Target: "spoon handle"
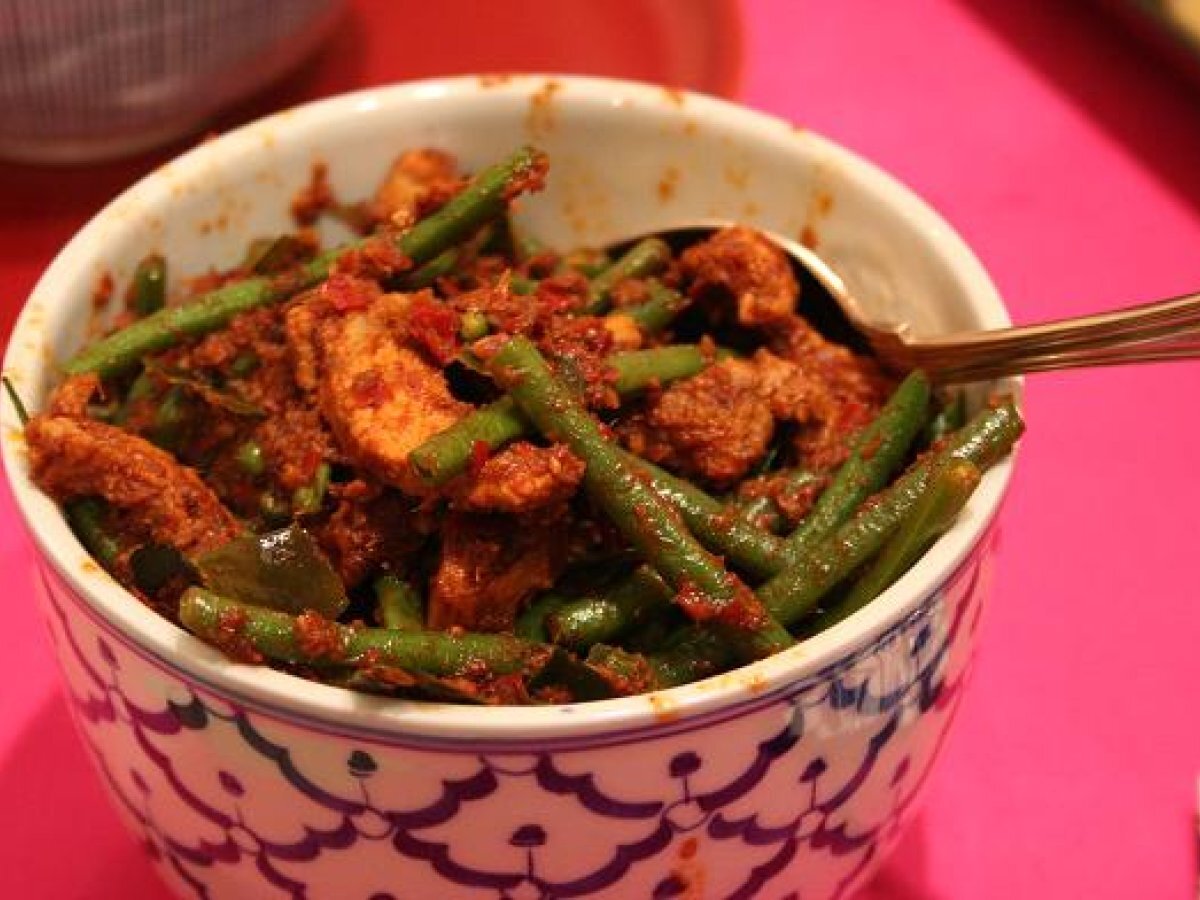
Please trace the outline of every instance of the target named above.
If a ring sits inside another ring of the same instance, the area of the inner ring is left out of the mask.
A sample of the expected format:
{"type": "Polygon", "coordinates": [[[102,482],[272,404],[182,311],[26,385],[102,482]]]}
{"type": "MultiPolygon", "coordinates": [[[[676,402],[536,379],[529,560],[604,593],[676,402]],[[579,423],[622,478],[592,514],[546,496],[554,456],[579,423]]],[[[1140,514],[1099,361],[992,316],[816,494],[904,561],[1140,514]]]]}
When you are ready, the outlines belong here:
{"type": "Polygon", "coordinates": [[[955,333],[932,339],[882,339],[875,348],[886,359],[924,370],[941,383],[984,380],[1002,376],[1079,367],[1120,365],[1146,362],[1200,358],[1200,292],[1116,311],[1034,325],[988,331],[955,333]]]}

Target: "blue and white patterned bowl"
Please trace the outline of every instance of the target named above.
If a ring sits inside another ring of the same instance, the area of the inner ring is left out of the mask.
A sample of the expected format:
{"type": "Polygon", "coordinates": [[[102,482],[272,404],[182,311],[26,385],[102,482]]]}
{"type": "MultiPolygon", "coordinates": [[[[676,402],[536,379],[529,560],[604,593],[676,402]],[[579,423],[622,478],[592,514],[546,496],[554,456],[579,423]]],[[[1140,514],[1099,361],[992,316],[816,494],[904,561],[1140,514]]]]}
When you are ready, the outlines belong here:
{"type": "MultiPolygon", "coordinates": [[[[14,495],[40,551],[40,596],[79,726],[121,815],[180,897],[478,900],[509,898],[827,898],[848,896],[866,881],[909,817],[961,697],[990,580],[995,518],[1012,471],[1008,461],[990,471],[953,531],[877,602],[833,629],[772,659],[690,686],[635,698],[547,708],[470,708],[380,700],[230,662],[139,604],[90,561],[53,505],[30,484],[17,422],[5,408],[2,448],[14,495]]],[[[427,144],[448,148],[473,168],[531,140],[551,153],[549,189],[520,208],[533,231],[568,247],[696,216],[730,216],[811,240],[878,309],[900,311],[924,331],[1008,323],[988,275],[950,227],[911,193],[863,160],[802,129],[717,100],[637,84],[582,78],[526,76],[428,81],[350,95],[279,114],[198,148],[142,181],[107,207],[63,250],[31,295],[13,337],[4,367],[35,406],[55,377],[55,365],[84,340],[93,287],[107,273],[121,286],[142,254],[162,250],[180,273],[236,260],[249,238],[286,228],[288,203],[318,161],[328,163],[333,186],[344,197],[364,196],[400,149],[427,144]]]]}

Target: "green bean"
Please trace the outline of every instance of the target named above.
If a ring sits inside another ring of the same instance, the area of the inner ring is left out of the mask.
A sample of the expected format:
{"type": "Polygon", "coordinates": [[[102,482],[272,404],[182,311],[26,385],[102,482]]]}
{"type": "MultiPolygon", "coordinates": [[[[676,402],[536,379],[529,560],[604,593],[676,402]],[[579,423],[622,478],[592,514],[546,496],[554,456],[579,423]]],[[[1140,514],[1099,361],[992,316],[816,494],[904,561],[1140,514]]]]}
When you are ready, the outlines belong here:
{"type": "Polygon", "coordinates": [[[321,631],[324,641],[305,640],[307,629],[300,617],[243,604],[193,586],[183,593],[179,606],[179,620],[192,634],[243,657],[249,650],[276,661],[315,666],[369,665],[390,666],[436,676],[459,676],[483,668],[495,675],[520,673],[539,663],[547,652],[544,647],[506,635],[492,634],[397,631],[391,629],[349,627],[308,614],[307,622],[321,631]]]}
{"type": "Polygon", "coordinates": [[[376,599],[376,619],[381,626],[388,629],[403,631],[422,631],[426,627],[422,600],[418,592],[407,582],[394,575],[387,574],[377,578],[373,586],[376,599]]]}
{"type": "Polygon", "coordinates": [[[266,463],[263,449],[257,441],[249,440],[239,446],[235,453],[234,460],[244,473],[252,477],[258,477],[265,471],[266,463]]]}
{"type": "MultiPolygon", "coordinates": [[[[410,452],[409,461],[416,473],[430,485],[439,486],[465,471],[477,444],[483,445],[490,453],[530,432],[530,425],[510,397],[503,397],[463,418],[450,428],[431,437],[410,452]]],[[[615,389],[622,394],[632,394],[653,382],[666,383],[695,374],[707,364],[709,358],[694,344],[614,354],[608,361],[616,373],[615,389]]]]}
{"type": "Polygon", "coordinates": [[[477,444],[491,452],[529,433],[529,424],[511,398],[503,397],[463,418],[446,430],[432,436],[410,452],[408,459],[414,471],[430,485],[440,486],[466,470],[477,444]]]}
{"type": "Polygon", "coordinates": [[[608,309],[610,292],[621,281],[630,278],[643,278],[660,273],[671,262],[672,254],[669,246],[659,238],[645,238],[635,244],[619,258],[592,279],[589,289],[589,302],[585,312],[594,315],[604,313],[608,309]]]}
{"type": "Polygon", "coordinates": [[[166,392],[155,411],[154,421],[151,436],[153,443],[169,451],[175,451],[182,446],[190,418],[186,391],[182,386],[173,385],[166,392]]]}
{"type": "Polygon", "coordinates": [[[135,268],[132,279],[128,303],[131,310],[139,317],[145,317],[157,312],[165,306],[167,281],[167,262],[160,254],[150,254],[143,258],[135,268]]]}
{"type": "Polygon", "coordinates": [[[801,526],[786,539],[786,552],[792,557],[828,535],[851,516],[866,499],[884,486],[903,460],[925,420],[930,394],[928,378],[918,370],[910,373],[896,389],[880,412],[857,436],[849,458],[839,469],[801,526]]]}
{"type": "Polygon", "coordinates": [[[313,479],[309,484],[296,489],[293,493],[292,502],[292,510],[294,514],[301,515],[313,514],[319,511],[323,503],[330,479],[331,469],[328,463],[322,461],[316,468],[313,479]]]}
{"type": "Polygon", "coordinates": [[[626,538],[678,594],[685,611],[696,617],[720,620],[735,639],[743,658],[770,654],[791,644],[790,635],[764,613],[751,592],[700,545],[683,524],[678,513],[649,486],[635,469],[628,465],[622,451],[603,436],[599,426],[568,387],[553,374],[534,345],[524,337],[514,337],[488,361],[488,371],[503,386],[546,438],[564,443],[587,464],[584,480],[588,493],[626,538]]]}
{"type": "Polygon", "coordinates": [[[822,627],[827,627],[846,617],[872,600],[912,567],[937,539],[948,530],[979,483],[981,476],[979,468],[970,461],[951,457],[931,474],[929,484],[918,503],[912,508],[903,525],[883,546],[878,555],[856,579],[850,589],[833,608],[823,611],[816,617],[822,627]]]}
{"type": "Polygon", "coordinates": [[[684,629],[669,646],[648,655],[647,659],[660,689],[678,686],[699,680],[729,669],[737,662],[728,644],[717,634],[710,629],[692,625],[684,629]]]}
{"type": "Polygon", "coordinates": [[[943,402],[939,410],[930,420],[925,428],[922,440],[923,445],[928,447],[964,425],[966,420],[966,405],[965,396],[962,391],[956,391],[943,402]]]}
{"type": "MultiPolygon", "coordinates": [[[[362,241],[346,248],[327,251],[291,271],[273,277],[258,276],[224,286],[181,306],[165,308],[87,347],[65,365],[67,375],[93,372],[108,377],[130,368],[148,354],[176,345],[183,339],[221,329],[237,315],[256,308],[277,303],[323,281],[342,254],[362,246],[362,241]]],[[[463,240],[504,211],[512,195],[535,183],[537,170],[544,165],[544,155],[530,148],[522,148],[508,159],[481,172],[467,188],[438,210],[396,238],[397,249],[417,268],[463,240]]]]}
{"type": "Polygon", "coordinates": [[[433,286],[438,280],[454,272],[460,258],[458,247],[453,247],[445,251],[416,270],[406,274],[399,280],[399,288],[404,291],[415,291],[433,286]]]}
{"type": "Polygon", "coordinates": [[[657,677],[646,656],[619,647],[597,644],[590,649],[586,659],[586,664],[600,675],[611,686],[614,696],[629,696],[648,692],[659,687],[657,677]]]}
{"type": "Polygon", "coordinates": [[[550,640],[546,628],[546,619],[549,614],[566,602],[568,598],[556,592],[545,592],[532,600],[517,618],[514,628],[514,633],[517,637],[536,642],[545,643],[550,640]]]}
{"type": "Polygon", "coordinates": [[[624,453],[629,465],[645,472],[651,486],[677,509],[689,529],[706,548],[722,555],[737,567],[756,577],[765,578],[776,574],[784,566],[783,542],[742,519],[720,502],[692,484],[632,454],[624,453]]]}
{"type": "Polygon", "coordinates": [[[666,347],[627,351],[615,354],[610,358],[610,362],[617,375],[613,388],[623,397],[631,396],[653,385],[666,384],[695,375],[712,362],[712,356],[696,345],[680,344],[666,347]]]}
{"type": "Polygon", "coordinates": [[[630,575],[614,584],[581,597],[570,599],[560,598],[560,602],[544,618],[544,631],[554,643],[577,649],[618,639],[630,630],[646,620],[651,612],[669,606],[673,592],[652,567],[643,564],[630,575]]]}
{"type": "Polygon", "coordinates": [[[628,650],[644,654],[659,652],[668,646],[668,640],[677,631],[680,624],[676,608],[668,601],[663,610],[648,617],[646,621],[638,625],[620,637],[619,645],[628,650]]]}
{"type": "Polygon", "coordinates": [[[688,305],[689,301],[680,294],[656,281],[648,282],[649,299],[640,304],[623,308],[609,314],[616,316],[626,316],[635,323],[643,334],[650,335],[661,333],[688,305]]]}
{"type": "Polygon", "coordinates": [[[108,532],[103,523],[103,518],[107,508],[105,501],[97,497],[83,497],[64,504],[64,511],[70,527],[86,550],[106,568],[111,568],[120,553],[120,545],[116,538],[108,532]]]}
{"type": "Polygon", "coordinates": [[[590,279],[594,279],[605,271],[612,263],[611,258],[603,251],[592,248],[583,248],[570,251],[562,258],[560,269],[564,269],[576,271],[590,279]]]}
{"type": "Polygon", "coordinates": [[[811,612],[821,598],[873,556],[896,531],[925,491],[935,469],[951,458],[968,460],[982,471],[1009,451],[1024,429],[1019,413],[1011,401],[980,413],[962,429],[950,436],[941,448],[922,457],[903,475],[830,535],[796,555],[786,569],[759,588],[756,594],[773,616],[789,626],[796,624],[811,612]]]}

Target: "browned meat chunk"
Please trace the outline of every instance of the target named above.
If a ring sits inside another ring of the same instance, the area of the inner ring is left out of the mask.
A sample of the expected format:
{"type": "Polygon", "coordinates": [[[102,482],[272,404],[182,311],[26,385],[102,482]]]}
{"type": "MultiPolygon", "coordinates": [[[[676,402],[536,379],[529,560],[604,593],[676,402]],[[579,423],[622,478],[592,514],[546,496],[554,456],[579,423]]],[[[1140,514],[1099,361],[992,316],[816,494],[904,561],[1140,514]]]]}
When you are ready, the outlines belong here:
{"type": "Polygon", "coordinates": [[[47,415],[51,416],[84,417],[87,412],[88,405],[101,389],[100,378],[93,373],[69,377],[56,388],[49,401],[47,415]]]}
{"type": "Polygon", "coordinates": [[[87,419],[62,416],[36,416],[26,428],[33,478],[41,488],[61,502],[84,496],[98,496],[129,514],[127,518],[144,529],[148,539],[172,546],[187,554],[202,552],[224,543],[240,533],[240,525],[193,470],[180,465],[172,456],[143,439],[103,423],[87,419]]]}
{"type": "Polygon", "coordinates": [[[881,371],[873,359],[857,355],[845,347],[828,341],[803,319],[793,316],[773,327],[769,335],[772,351],[801,368],[814,386],[811,419],[797,434],[795,443],[800,460],[820,471],[826,471],[846,460],[853,435],[872,419],[886,399],[893,384],[881,371]]]}
{"type": "Polygon", "coordinates": [[[737,322],[752,326],[769,324],[788,317],[793,312],[798,292],[798,285],[786,255],[778,246],[753,229],[737,226],[718,231],[710,238],[687,249],[680,257],[682,272],[692,282],[690,292],[693,297],[702,298],[715,292],[732,296],[736,306],[737,322]]]}
{"type": "Polygon", "coordinates": [[[288,312],[288,329],[298,366],[297,377],[310,384],[315,377],[319,407],[345,455],[383,481],[411,493],[424,493],[425,487],[408,463],[408,453],[429,437],[446,429],[469,411],[471,407],[454,399],[440,370],[427,362],[424,354],[410,344],[410,311],[422,296],[379,293],[360,303],[356,287],[338,283],[348,279],[332,280],[310,300],[308,308],[299,305],[288,312]]]}
{"type": "Polygon", "coordinates": [[[285,328],[288,347],[290,352],[295,382],[304,391],[315,391],[318,384],[318,361],[315,337],[317,327],[322,317],[320,306],[314,303],[298,302],[288,308],[285,317],[285,328]]]}
{"type": "Polygon", "coordinates": [[[477,473],[470,477],[462,492],[454,501],[461,509],[521,514],[563,503],[575,493],[584,475],[586,465],[561,444],[546,448],[535,446],[527,442],[520,442],[506,448],[484,462],[477,473]]]}
{"type": "Polygon", "coordinates": [[[447,153],[433,149],[419,149],[405,152],[396,159],[374,196],[374,211],[379,218],[402,222],[407,222],[420,217],[432,205],[437,205],[453,193],[460,184],[454,157],[447,153]]]}
{"type": "Polygon", "coordinates": [[[710,367],[695,377],[676,384],[648,403],[644,413],[620,429],[628,447],[637,454],[687,475],[694,475],[718,487],[726,487],[743,477],[766,451],[774,433],[776,419],[803,422],[810,416],[811,384],[796,366],[761,350],[751,359],[727,359],[710,367]]]}
{"type": "Polygon", "coordinates": [[[316,536],[348,589],[355,587],[374,571],[385,565],[400,569],[421,545],[422,537],[412,526],[413,515],[408,503],[395,493],[386,493],[362,502],[342,498],[329,520],[315,528],[316,536]]]}
{"type": "Polygon", "coordinates": [[[443,525],[440,564],[432,580],[428,614],[430,627],[440,629],[461,627],[469,630],[491,632],[511,630],[522,604],[535,593],[551,586],[561,570],[565,544],[562,523],[552,521],[536,524],[506,516],[488,516],[456,513],[447,517],[443,525]]]}

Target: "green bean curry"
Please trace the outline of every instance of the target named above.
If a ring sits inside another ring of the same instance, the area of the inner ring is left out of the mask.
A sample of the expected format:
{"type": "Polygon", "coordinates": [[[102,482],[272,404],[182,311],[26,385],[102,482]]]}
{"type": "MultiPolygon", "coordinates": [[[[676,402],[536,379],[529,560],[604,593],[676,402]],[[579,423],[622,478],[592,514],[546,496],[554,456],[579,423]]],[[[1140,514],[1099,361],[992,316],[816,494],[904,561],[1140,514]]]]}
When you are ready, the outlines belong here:
{"type": "Polygon", "coordinates": [[[902,378],[823,336],[809,321],[790,262],[776,245],[749,227],[729,227],[680,247],[652,238],[615,252],[550,250],[522,232],[509,213],[518,197],[541,188],[550,165],[542,153],[525,148],[468,178],[448,153],[424,148],[402,153],[371,199],[340,203],[319,170],[293,206],[294,232],[257,241],[230,267],[196,278],[171,277],[167,260],[152,254],[136,267],[114,328],[72,359],[44,410],[24,424],[33,478],[61,507],[80,540],[110,574],[140,600],[242,663],[266,663],[308,679],[389,696],[471,703],[562,703],[628,695],[690,682],[775,653],[854,612],[902,574],[952,522],[986,467],[1006,453],[1023,427],[1012,402],[999,400],[967,421],[961,397],[942,396],[917,371],[902,378]],[[313,225],[335,216],[360,234],[345,246],[322,248],[313,225]]]}

